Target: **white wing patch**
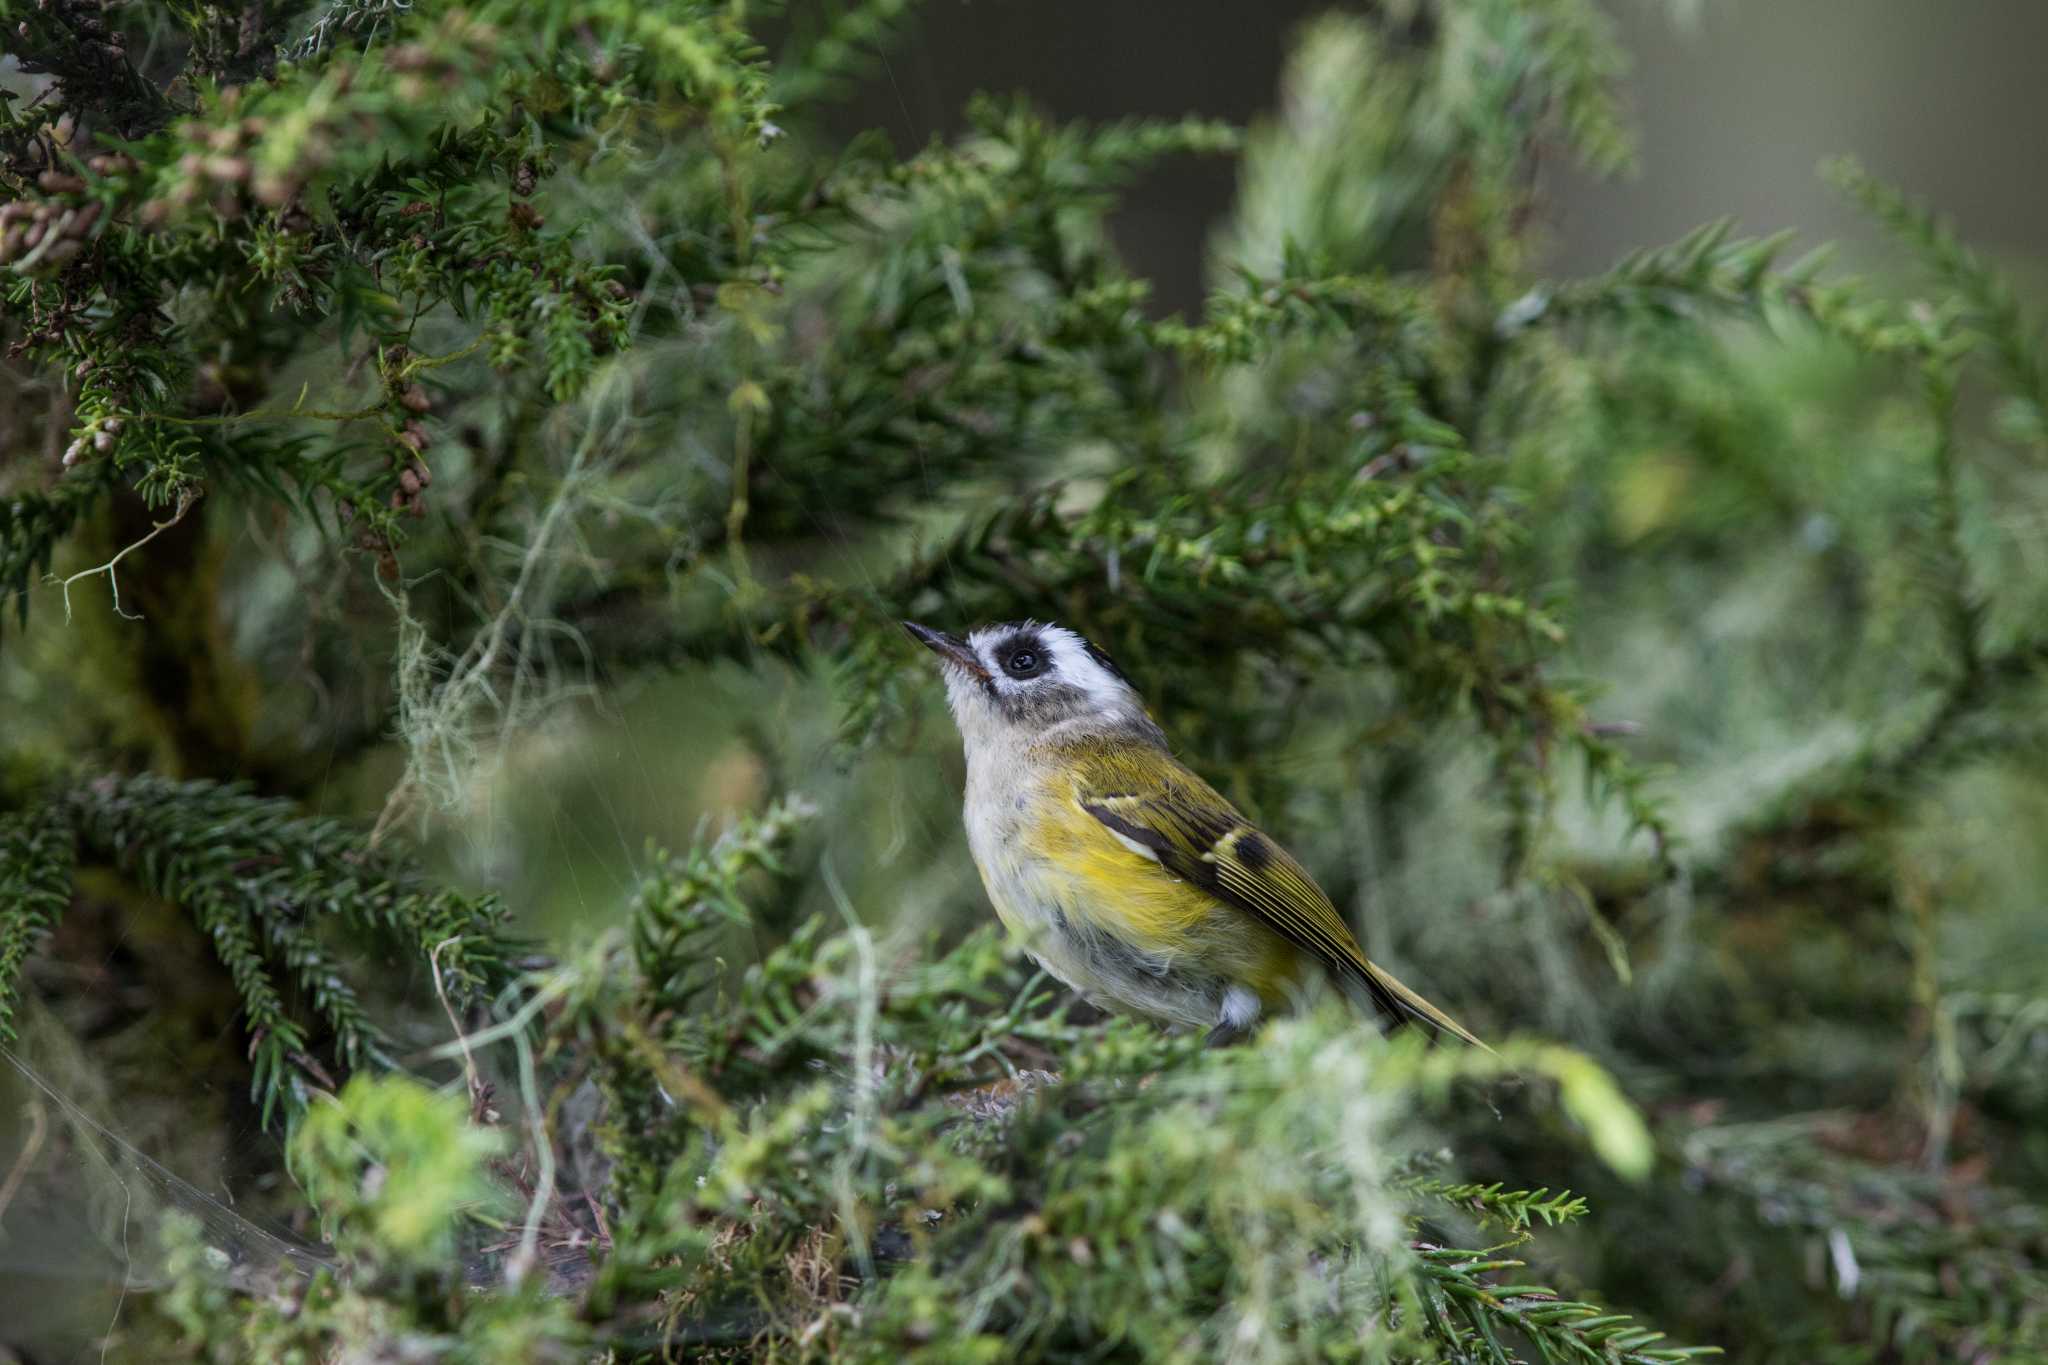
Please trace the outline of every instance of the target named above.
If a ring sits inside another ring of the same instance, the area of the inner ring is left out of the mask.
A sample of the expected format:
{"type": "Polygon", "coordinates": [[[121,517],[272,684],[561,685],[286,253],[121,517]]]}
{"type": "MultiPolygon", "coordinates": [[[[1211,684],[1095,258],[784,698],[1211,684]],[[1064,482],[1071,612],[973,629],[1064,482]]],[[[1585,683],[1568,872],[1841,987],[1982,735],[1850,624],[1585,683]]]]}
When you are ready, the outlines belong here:
{"type": "Polygon", "coordinates": [[[1102,826],[1124,847],[1155,862],[1160,862],[1159,856],[1155,850],[1129,837],[1109,826],[1102,826]]]}

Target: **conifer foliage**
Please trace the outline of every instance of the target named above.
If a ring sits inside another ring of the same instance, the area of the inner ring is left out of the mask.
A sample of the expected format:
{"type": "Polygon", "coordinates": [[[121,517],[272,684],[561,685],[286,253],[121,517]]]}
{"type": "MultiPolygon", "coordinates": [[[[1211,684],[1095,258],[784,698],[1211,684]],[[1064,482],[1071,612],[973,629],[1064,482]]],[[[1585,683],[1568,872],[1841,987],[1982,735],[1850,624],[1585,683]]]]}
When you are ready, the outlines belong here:
{"type": "MultiPolygon", "coordinates": [[[[1928,209],[1846,162],[1828,172],[1927,272],[1908,300],[1717,224],[1586,280],[1540,276],[1543,170],[1562,155],[1601,175],[1632,164],[1620,49],[1593,0],[1404,0],[1322,18],[1297,33],[1272,118],[1063,124],[1008,96],[977,99],[956,135],[912,151],[830,136],[821,112],[910,21],[908,0],[779,5],[639,0],[0,1],[0,1043],[76,1028],[80,961],[112,920],[195,943],[233,1009],[233,1082],[282,1151],[262,1166],[288,1243],[138,1156],[125,1166],[172,1208],[108,1342],[137,1358],[1671,1362],[1724,1349],[1745,1360],[1987,1359],[2048,1351],[2039,1053],[2048,1021],[2026,873],[1949,834],[1964,816],[2009,835],[2048,803],[2024,756],[2037,751],[2048,358],[2022,296],[1928,209]],[[1185,755],[1315,866],[1375,956],[1430,984],[1500,1051],[1432,1049],[1326,1006],[1222,1051],[1081,1008],[982,925],[950,829],[950,744],[902,619],[1058,618],[1113,652],[1185,755]],[[685,853],[635,859],[635,884],[541,948],[516,899],[457,887],[516,880],[484,831],[639,687],[688,684],[685,731],[737,713],[744,774],[685,853]],[[1133,178],[1177,155],[1233,158],[1239,186],[1200,317],[1160,317],[1112,244],[1108,216],[1133,178]],[[847,859],[880,823],[899,833],[853,877],[847,859]]],[[[108,1141],[106,1121],[49,1091],[0,1186],[0,1221],[108,1141]]],[[[189,1032],[170,1000],[121,1008],[131,1029],[189,1032]]]]}

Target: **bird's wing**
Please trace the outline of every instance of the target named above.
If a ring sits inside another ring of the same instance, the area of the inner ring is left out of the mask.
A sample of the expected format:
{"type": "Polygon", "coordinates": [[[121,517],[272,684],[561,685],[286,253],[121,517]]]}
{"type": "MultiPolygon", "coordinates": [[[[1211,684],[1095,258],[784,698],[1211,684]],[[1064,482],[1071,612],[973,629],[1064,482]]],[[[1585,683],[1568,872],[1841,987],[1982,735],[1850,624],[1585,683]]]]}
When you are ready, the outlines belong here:
{"type": "Polygon", "coordinates": [[[1250,823],[1219,793],[1168,755],[1154,749],[1139,753],[1089,746],[1074,754],[1075,802],[1114,834],[1154,856],[1166,873],[1197,886],[1220,901],[1246,913],[1318,959],[1338,978],[1357,982],[1381,1012],[1397,1023],[1415,1020],[1479,1046],[1485,1046],[1456,1021],[1368,959],[1328,898],[1298,861],[1250,823]]]}

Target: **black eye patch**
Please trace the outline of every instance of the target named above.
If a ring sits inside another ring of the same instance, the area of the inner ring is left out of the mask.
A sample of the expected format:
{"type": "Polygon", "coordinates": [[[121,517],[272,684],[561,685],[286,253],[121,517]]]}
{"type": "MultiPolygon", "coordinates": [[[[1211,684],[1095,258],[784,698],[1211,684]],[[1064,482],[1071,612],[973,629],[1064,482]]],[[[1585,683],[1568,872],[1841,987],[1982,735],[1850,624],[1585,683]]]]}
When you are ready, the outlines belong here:
{"type": "Polygon", "coordinates": [[[1028,646],[1015,649],[1004,657],[1003,664],[1006,673],[1015,678],[1029,678],[1042,673],[1047,665],[1043,654],[1028,646]]]}
{"type": "Polygon", "coordinates": [[[1049,655],[1036,635],[1031,633],[1021,633],[1000,644],[994,653],[1005,674],[1015,679],[1026,679],[1038,676],[1049,670],[1051,663],[1049,655]]]}

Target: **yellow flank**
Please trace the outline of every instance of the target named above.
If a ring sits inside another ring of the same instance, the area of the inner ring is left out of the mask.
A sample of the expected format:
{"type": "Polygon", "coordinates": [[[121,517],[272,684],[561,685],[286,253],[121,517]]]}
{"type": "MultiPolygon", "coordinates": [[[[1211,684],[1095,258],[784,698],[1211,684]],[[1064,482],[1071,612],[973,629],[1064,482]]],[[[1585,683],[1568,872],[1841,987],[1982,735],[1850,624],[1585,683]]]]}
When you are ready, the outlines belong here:
{"type": "Polygon", "coordinates": [[[1265,1008],[1281,1004],[1309,977],[1326,973],[1347,993],[1362,992],[1389,1022],[1413,1021],[1484,1047],[1467,1029],[1367,958],[1340,915],[1306,869],[1200,778],[1156,747],[1083,742],[1066,746],[1025,785],[1031,792],[997,860],[1010,875],[984,875],[1000,913],[1020,937],[1065,938],[1064,951],[1033,949],[1070,982],[1121,997],[1132,1010],[1185,1018],[1191,1010],[1187,989],[1173,990],[1166,977],[1219,979],[1254,993],[1265,1008]],[[1029,904],[1005,904],[1006,895],[1022,892],[1029,904]],[[1131,952],[1104,952],[1107,937],[1131,952]]]}
{"type": "MultiPolygon", "coordinates": [[[[1056,780],[1034,802],[1025,840],[1033,857],[1044,860],[1065,909],[1135,949],[1167,960],[1172,966],[1206,971],[1253,990],[1268,1006],[1281,1004],[1301,980],[1310,958],[1288,941],[1202,889],[1169,873],[1156,858],[1133,848],[1082,807],[1069,785],[1056,780]]],[[[1009,922],[1005,906],[998,904],[998,912],[1009,922]]]]}

